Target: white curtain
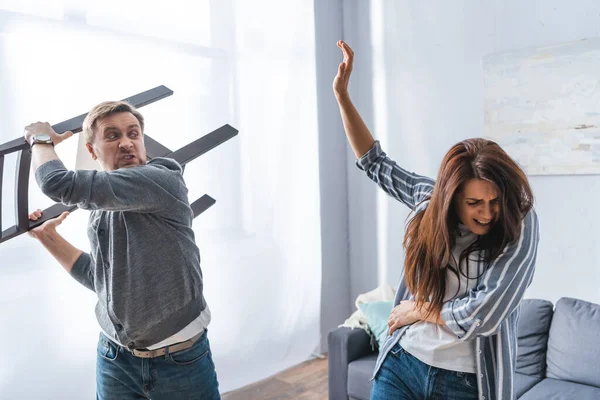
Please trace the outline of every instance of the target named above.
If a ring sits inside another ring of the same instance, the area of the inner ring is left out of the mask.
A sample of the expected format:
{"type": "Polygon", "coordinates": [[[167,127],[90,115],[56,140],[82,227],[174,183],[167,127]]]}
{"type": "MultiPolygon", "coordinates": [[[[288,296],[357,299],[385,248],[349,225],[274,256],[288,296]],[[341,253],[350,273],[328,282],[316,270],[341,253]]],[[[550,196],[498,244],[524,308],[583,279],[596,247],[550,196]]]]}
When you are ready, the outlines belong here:
{"type": "MultiPolygon", "coordinates": [[[[222,393],[248,384],[305,360],[319,344],[321,253],[313,3],[302,1],[171,1],[166,3],[109,1],[99,3],[68,1],[53,3],[0,1],[0,144],[19,136],[27,123],[40,120],[56,123],[85,112],[100,101],[123,98],[162,84],[172,89],[175,95],[140,109],[146,118],[146,133],[173,151],[228,122],[239,130],[241,134],[188,165],[184,174],[192,201],[207,193],[218,202],[193,222],[201,254],[206,296],[214,318],[208,330],[222,393]]],[[[95,347],[99,330],[94,315],[95,295],[72,280],[42,247],[26,234],[0,245],[0,340],[6,345],[0,360],[0,393],[7,398],[94,398],[95,347]]],[[[59,231],[78,248],[89,250],[86,234],[87,212],[75,211],[59,231]]],[[[60,155],[69,168],[94,168],[77,137],[57,147],[60,155]]],[[[6,158],[2,209],[4,230],[13,221],[14,158],[6,158]]],[[[31,209],[52,204],[39,191],[32,178],[30,185],[31,209]]]]}

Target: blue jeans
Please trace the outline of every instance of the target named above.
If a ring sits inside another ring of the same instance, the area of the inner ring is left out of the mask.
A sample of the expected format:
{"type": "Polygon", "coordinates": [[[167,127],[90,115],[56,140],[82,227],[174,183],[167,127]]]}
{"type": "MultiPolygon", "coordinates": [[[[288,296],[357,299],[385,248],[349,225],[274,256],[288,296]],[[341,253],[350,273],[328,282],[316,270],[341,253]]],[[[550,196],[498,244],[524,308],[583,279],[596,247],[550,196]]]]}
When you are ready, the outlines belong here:
{"type": "Polygon", "coordinates": [[[123,400],[138,399],[167,400],[189,400],[193,399],[212,400],[220,399],[217,377],[212,359],[208,338],[205,330],[202,336],[191,348],[156,358],[138,358],[122,347],[109,340],[104,334],[100,334],[97,350],[97,366],[96,371],[97,393],[97,400],[123,400]]]}
{"type": "Polygon", "coordinates": [[[396,344],[387,355],[374,380],[371,395],[371,400],[407,399],[430,400],[444,399],[453,400],[463,400],[478,399],[478,393],[476,375],[471,373],[452,371],[430,366],[422,362],[403,349],[400,345],[396,344]]]}

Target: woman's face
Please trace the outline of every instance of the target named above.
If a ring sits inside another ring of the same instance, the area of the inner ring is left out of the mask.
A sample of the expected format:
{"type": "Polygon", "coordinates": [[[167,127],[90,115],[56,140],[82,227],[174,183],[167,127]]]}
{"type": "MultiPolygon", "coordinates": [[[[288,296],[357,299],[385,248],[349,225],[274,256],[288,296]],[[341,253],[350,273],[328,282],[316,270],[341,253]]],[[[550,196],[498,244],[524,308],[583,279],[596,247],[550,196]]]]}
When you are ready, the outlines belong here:
{"type": "Polygon", "coordinates": [[[462,190],[456,194],[454,204],[458,216],[461,223],[465,225],[470,231],[478,235],[484,235],[488,233],[493,225],[497,222],[500,216],[500,203],[499,194],[494,185],[487,181],[479,179],[471,179],[464,184],[462,190]]]}

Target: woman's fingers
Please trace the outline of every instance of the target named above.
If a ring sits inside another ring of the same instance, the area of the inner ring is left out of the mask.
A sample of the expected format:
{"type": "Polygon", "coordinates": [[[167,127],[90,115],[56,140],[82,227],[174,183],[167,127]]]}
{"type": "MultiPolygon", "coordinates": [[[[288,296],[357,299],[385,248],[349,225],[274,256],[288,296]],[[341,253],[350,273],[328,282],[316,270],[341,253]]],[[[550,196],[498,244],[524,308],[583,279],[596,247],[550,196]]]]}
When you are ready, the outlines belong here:
{"type": "Polygon", "coordinates": [[[350,49],[348,45],[342,42],[342,48],[344,55],[345,71],[347,76],[349,77],[353,67],[353,58],[354,54],[352,50],[350,49]]]}
{"type": "Polygon", "coordinates": [[[353,58],[354,54],[353,50],[348,46],[345,42],[341,41],[341,48],[344,53],[345,57],[346,57],[351,60],[353,58]]]}
{"type": "Polygon", "coordinates": [[[343,77],[345,69],[345,65],[343,62],[339,64],[338,71],[338,75],[339,77],[343,77]]]}
{"type": "Polygon", "coordinates": [[[397,324],[395,323],[391,325],[388,330],[388,335],[390,335],[391,336],[395,330],[397,330],[400,326],[397,324]]]}
{"type": "Polygon", "coordinates": [[[344,42],[344,46],[347,50],[351,57],[355,56],[354,55],[354,51],[344,42]]]}
{"type": "Polygon", "coordinates": [[[343,54],[343,61],[339,64],[337,74],[334,80],[333,87],[335,93],[339,95],[340,94],[347,94],[350,75],[352,70],[353,54],[354,54],[347,44],[340,40],[337,43],[337,47],[339,47],[343,54]]]}

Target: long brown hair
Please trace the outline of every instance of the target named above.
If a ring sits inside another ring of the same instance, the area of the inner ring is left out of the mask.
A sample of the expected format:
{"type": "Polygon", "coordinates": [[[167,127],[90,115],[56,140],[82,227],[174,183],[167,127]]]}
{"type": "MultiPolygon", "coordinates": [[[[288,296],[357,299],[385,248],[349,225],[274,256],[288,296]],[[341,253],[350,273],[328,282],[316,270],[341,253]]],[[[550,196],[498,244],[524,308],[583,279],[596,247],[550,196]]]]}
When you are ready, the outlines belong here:
{"type": "Polygon", "coordinates": [[[506,245],[519,237],[522,219],[533,205],[533,195],[525,173],[513,159],[495,142],[479,138],[465,140],[453,146],[444,157],[431,196],[423,201],[430,201],[425,210],[418,212],[408,221],[404,242],[406,252],[404,276],[408,289],[413,295],[419,309],[427,302],[431,303],[426,315],[436,315],[441,311],[446,289],[446,269],[451,259],[459,222],[454,205],[455,196],[461,191],[464,184],[471,179],[482,179],[490,182],[498,189],[500,204],[500,214],[498,220],[486,235],[480,237],[461,254],[458,266],[471,252],[480,251],[486,269],[500,254],[506,245]]]}

